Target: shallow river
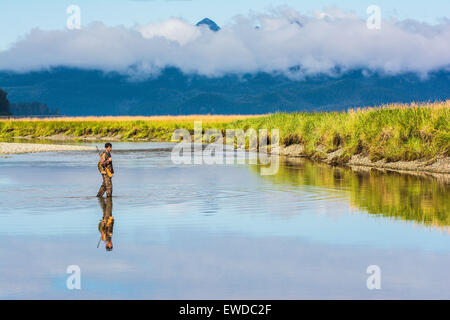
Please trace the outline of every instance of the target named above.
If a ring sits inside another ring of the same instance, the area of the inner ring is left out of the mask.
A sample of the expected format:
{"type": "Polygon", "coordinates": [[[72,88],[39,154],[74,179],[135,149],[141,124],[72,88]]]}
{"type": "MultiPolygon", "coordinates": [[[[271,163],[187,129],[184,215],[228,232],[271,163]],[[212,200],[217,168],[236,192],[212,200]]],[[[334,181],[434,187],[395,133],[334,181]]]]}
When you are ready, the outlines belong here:
{"type": "Polygon", "coordinates": [[[96,166],[98,156],[97,152],[68,152],[14,155],[0,158],[0,298],[63,299],[115,298],[148,299],[212,299],[391,298],[450,298],[450,185],[439,179],[394,173],[333,167],[304,160],[282,163],[276,175],[261,175],[260,166],[249,164],[198,165],[175,164],[171,161],[170,144],[144,143],[114,143],[113,156],[116,174],[113,179],[114,193],[111,203],[99,201],[95,196],[102,180],[96,166]],[[99,222],[110,208],[114,217],[113,251],[105,251],[105,242],[100,241],[99,222]],[[81,288],[70,290],[67,281],[73,274],[67,272],[69,266],[75,266],[81,288]]]}

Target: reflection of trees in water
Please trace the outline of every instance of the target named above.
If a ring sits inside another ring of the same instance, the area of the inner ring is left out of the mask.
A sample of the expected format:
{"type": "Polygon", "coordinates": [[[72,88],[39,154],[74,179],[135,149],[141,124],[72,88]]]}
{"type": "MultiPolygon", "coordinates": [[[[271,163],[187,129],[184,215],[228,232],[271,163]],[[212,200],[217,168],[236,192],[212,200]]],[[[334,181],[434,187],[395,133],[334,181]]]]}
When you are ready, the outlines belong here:
{"type": "Polygon", "coordinates": [[[281,165],[277,174],[272,176],[264,176],[264,178],[270,179],[275,183],[287,183],[297,185],[307,185],[338,189],[348,192],[351,204],[372,214],[412,221],[426,225],[444,227],[450,227],[450,184],[448,184],[448,176],[443,179],[437,179],[426,175],[412,174],[403,174],[394,172],[363,168],[352,169],[343,167],[335,167],[303,159],[287,160],[285,164],[281,165]]]}

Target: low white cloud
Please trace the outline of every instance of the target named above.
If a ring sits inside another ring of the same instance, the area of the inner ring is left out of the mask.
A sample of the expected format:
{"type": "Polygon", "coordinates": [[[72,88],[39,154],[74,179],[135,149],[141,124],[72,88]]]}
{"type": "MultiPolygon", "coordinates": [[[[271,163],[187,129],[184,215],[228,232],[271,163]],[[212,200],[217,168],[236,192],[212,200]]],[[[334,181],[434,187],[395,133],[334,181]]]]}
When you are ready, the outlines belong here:
{"type": "Polygon", "coordinates": [[[201,35],[200,29],[195,26],[191,25],[184,21],[178,19],[172,18],[168,20],[161,23],[150,24],[142,26],[137,27],[137,30],[141,33],[144,38],[149,39],[156,37],[162,37],[172,41],[177,41],[181,46],[189,42],[193,41],[201,35]]]}
{"type": "Polygon", "coordinates": [[[135,76],[153,74],[168,66],[177,67],[187,73],[196,73],[209,76],[219,76],[227,73],[282,72],[295,76],[290,68],[297,67],[296,75],[324,73],[333,73],[336,69],[345,70],[360,68],[392,74],[414,71],[422,76],[433,70],[448,69],[450,65],[450,20],[445,19],[435,26],[413,20],[398,21],[394,20],[383,20],[379,30],[368,30],[365,20],[336,8],[331,8],[322,12],[315,12],[312,16],[302,15],[289,7],[282,7],[268,13],[237,17],[218,32],[211,31],[206,26],[196,27],[180,19],[172,18],[163,22],[128,28],[122,26],[108,27],[101,23],[95,23],[78,30],[45,31],[34,29],[8,49],[0,52],[0,69],[24,72],[62,66],[104,70],[131,74],[135,76]]]}

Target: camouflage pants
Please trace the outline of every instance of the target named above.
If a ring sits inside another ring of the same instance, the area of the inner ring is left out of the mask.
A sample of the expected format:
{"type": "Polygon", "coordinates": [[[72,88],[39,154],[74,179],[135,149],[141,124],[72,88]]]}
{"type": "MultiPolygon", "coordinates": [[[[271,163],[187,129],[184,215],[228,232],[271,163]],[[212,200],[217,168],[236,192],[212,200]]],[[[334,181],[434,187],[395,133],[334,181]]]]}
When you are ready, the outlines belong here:
{"type": "Polygon", "coordinates": [[[99,190],[97,195],[98,197],[102,197],[106,191],[107,197],[111,197],[112,195],[113,186],[112,185],[112,179],[106,174],[102,174],[103,182],[99,190]]]}

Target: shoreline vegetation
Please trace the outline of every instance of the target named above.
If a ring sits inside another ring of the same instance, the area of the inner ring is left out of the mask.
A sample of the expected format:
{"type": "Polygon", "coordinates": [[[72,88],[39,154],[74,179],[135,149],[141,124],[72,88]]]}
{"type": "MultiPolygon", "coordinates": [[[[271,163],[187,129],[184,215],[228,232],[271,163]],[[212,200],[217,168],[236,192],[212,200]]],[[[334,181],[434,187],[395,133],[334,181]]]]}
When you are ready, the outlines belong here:
{"type": "Polygon", "coordinates": [[[170,142],[174,130],[182,128],[194,133],[194,121],[202,121],[203,132],[209,129],[220,129],[225,137],[226,129],[267,129],[270,137],[270,129],[279,129],[280,155],[290,157],[304,157],[325,162],[329,164],[372,167],[404,171],[418,171],[440,173],[450,173],[450,100],[443,102],[416,104],[394,104],[377,107],[355,109],[343,112],[291,113],[278,113],[266,115],[204,115],[137,117],[95,117],[32,119],[32,118],[0,120],[0,139],[45,139],[57,141],[141,141],[170,142]]]}

